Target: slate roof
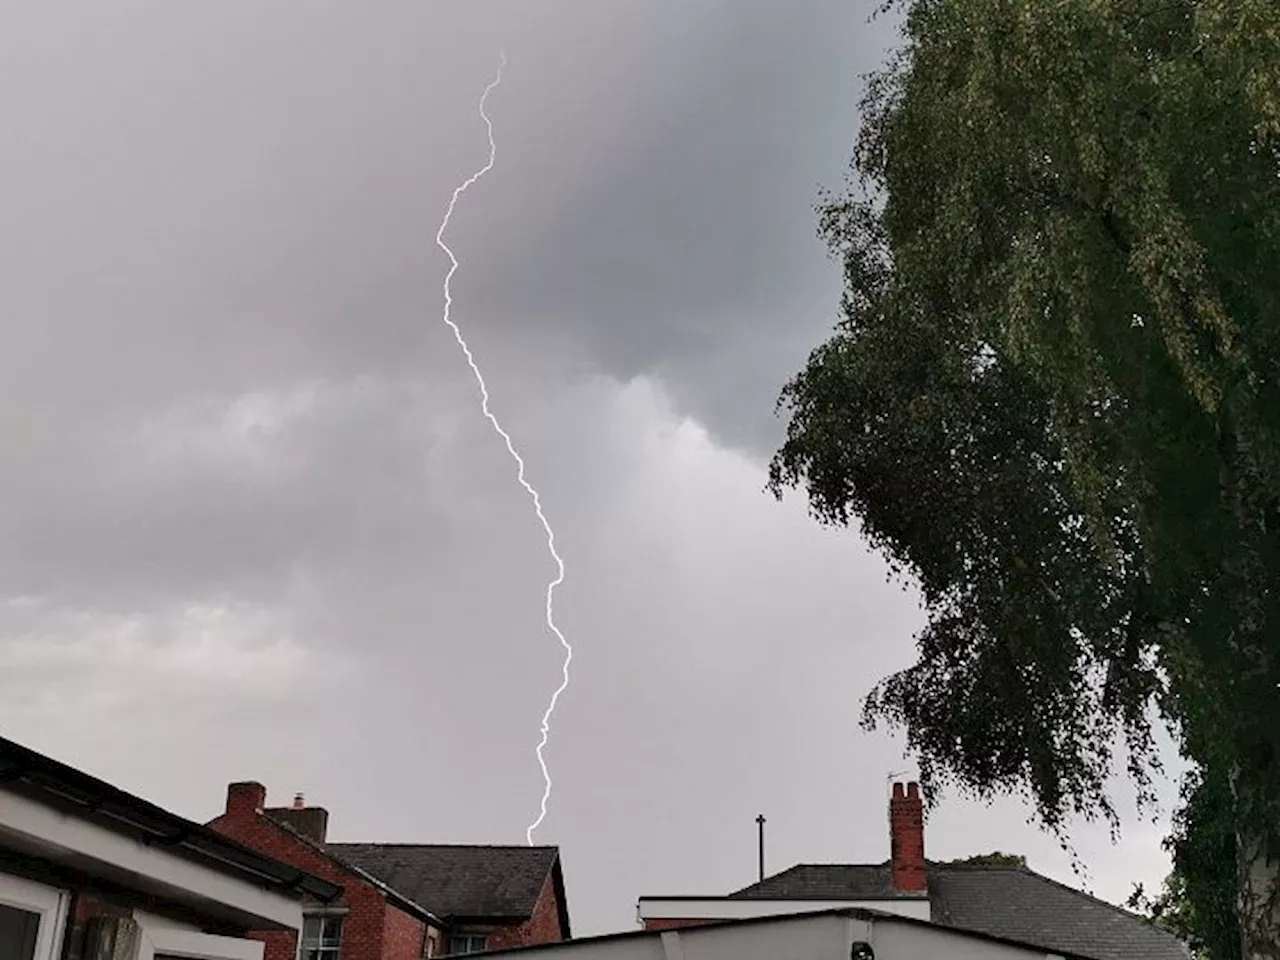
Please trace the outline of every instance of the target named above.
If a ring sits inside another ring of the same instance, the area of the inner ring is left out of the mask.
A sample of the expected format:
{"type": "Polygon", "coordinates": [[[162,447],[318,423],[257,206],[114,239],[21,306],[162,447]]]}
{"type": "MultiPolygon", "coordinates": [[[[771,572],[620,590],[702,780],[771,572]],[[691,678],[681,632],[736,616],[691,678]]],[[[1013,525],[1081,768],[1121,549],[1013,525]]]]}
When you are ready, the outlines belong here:
{"type": "MultiPolygon", "coordinates": [[[[1096,960],[1185,960],[1190,954],[1178,939],[1140,917],[1022,867],[929,864],[928,881],[932,921],[949,927],[1027,943],[1096,960]]],[[[730,899],[829,900],[866,900],[902,898],[891,889],[889,865],[801,864],[730,894],[730,899]]]]}
{"type": "Polygon", "coordinates": [[[892,888],[890,864],[800,864],[730,894],[729,899],[830,900],[925,899],[923,894],[897,892],[892,888]]]}
{"type": "Polygon", "coordinates": [[[948,926],[1025,941],[1101,960],[1188,960],[1189,951],[1177,938],[1140,917],[1022,867],[958,866],[934,866],[928,871],[933,919],[948,926]]]}
{"type": "Polygon", "coordinates": [[[357,866],[447,920],[523,921],[531,916],[548,877],[555,881],[566,936],[568,923],[559,874],[559,852],[557,847],[440,845],[358,843],[328,843],[324,848],[339,859],[357,866]]]}
{"type": "Polygon", "coordinates": [[[341,858],[322,844],[297,828],[289,817],[281,816],[281,808],[263,810],[266,820],[304,845],[310,847],[355,876],[381,890],[392,903],[414,915],[433,924],[440,924],[441,918],[434,913],[411,898],[396,890],[382,880],[356,864],[341,858]]]}

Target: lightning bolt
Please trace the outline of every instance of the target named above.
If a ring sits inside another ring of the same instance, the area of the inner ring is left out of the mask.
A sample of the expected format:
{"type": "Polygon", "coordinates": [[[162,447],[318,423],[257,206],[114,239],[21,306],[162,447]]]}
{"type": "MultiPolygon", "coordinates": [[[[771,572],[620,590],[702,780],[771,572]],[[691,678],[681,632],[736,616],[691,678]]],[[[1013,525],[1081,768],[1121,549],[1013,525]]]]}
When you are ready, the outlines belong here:
{"type": "Polygon", "coordinates": [[[524,462],[510,437],[490,408],[490,395],[482,373],[459,327],[451,318],[452,297],[450,286],[452,278],[459,267],[459,262],[443,238],[459,199],[466,190],[492,169],[497,158],[492,122],[486,111],[487,98],[500,83],[507,61],[504,53],[495,77],[484,90],[479,102],[479,113],[486,126],[490,153],[486,164],[454,190],[436,237],[436,243],[445,253],[451,264],[444,281],[444,323],[449,326],[473,373],[480,391],[482,412],[504,442],[507,450],[517,467],[517,481],[531,498],[535,513],[545,532],[549,552],[556,565],[557,574],[546,587],[545,619],[548,627],[564,649],[562,680],[552,695],[542,718],[540,739],[535,751],[543,776],[544,788],[538,817],[526,828],[527,845],[533,846],[533,833],[545,819],[552,790],[552,781],[544,756],[549,737],[551,719],[559,698],[569,685],[569,669],[574,651],[554,621],[554,591],[565,579],[565,566],[555,547],[555,535],[543,511],[539,493],[526,479],[524,462]]]}

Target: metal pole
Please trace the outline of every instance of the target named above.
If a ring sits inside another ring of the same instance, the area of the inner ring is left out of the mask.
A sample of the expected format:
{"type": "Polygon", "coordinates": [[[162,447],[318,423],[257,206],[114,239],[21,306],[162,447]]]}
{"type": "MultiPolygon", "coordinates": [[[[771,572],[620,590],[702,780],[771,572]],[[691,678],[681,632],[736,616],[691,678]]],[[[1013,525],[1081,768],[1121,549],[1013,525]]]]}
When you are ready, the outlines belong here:
{"type": "Polygon", "coordinates": [[[762,882],[765,876],[764,857],[764,825],[766,820],[762,813],[755,818],[758,825],[758,858],[759,878],[762,882]]]}

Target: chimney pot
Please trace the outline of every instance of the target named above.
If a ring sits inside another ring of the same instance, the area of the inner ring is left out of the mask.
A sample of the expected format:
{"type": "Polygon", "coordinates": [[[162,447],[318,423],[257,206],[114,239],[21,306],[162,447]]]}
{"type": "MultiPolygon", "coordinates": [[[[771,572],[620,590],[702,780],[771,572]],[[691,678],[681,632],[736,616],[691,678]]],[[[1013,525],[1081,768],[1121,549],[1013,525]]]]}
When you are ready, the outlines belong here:
{"type": "Polygon", "coordinates": [[[903,784],[899,782],[894,782],[892,790],[894,800],[895,799],[904,799],[904,788],[903,784]]]}
{"type": "Polygon", "coordinates": [[[294,798],[293,805],[293,809],[300,810],[305,808],[305,803],[304,794],[300,793],[297,793],[294,798]]]}

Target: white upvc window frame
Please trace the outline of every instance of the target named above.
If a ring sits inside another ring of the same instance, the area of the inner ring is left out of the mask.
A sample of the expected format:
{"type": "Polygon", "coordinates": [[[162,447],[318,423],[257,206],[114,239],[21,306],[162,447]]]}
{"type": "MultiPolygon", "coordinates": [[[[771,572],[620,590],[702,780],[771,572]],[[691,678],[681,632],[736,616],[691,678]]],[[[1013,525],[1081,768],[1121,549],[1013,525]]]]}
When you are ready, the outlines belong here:
{"type": "Polygon", "coordinates": [[[337,919],[340,923],[340,932],[338,944],[339,957],[341,954],[342,944],[347,932],[346,920],[349,913],[349,907],[343,906],[325,906],[305,909],[296,935],[296,956],[298,960],[302,960],[305,947],[305,936],[307,921],[311,919],[337,919]]]}
{"type": "Polygon", "coordinates": [[[140,936],[136,960],[154,960],[157,955],[185,960],[262,960],[265,945],[262,941],[205,934],[165,923],[144,914],[136,913],[134,918],[138,924],[140,936]]]}
{"type": "Polygon", "coordinates": [[[68,891],[0,872],[0,904],[35,914],[39,916],[34,956],[35,960],[55,960],[61,956],[70,898],[68,891]]]}

